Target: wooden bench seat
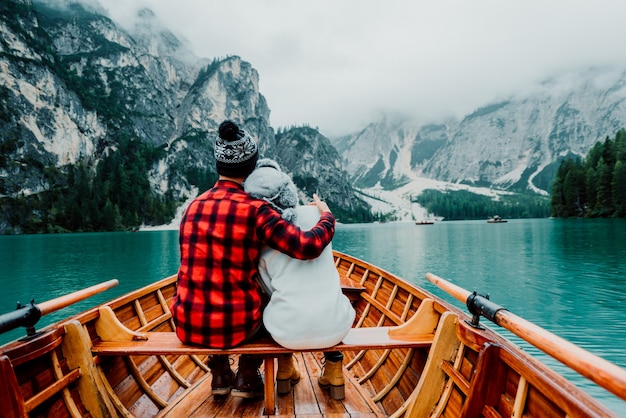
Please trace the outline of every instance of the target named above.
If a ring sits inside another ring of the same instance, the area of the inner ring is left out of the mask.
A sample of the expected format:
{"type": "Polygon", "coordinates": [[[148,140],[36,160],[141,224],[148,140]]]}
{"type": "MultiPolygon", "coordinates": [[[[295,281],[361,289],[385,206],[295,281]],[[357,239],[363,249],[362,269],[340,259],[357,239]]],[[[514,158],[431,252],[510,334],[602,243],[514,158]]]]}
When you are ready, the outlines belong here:
{"type": "MultiPolygon", "coordinates": [[[[199,346],[185,345],[179,340],[174,332],[145,332],[146,340],[124,341],[102,341],[94,345],[92,353],[105,356],[116,355],[185,355],[189,354],[202,355],[231,354],[253,354],[274,356],[299,351],[321,351],[323,350],[291,350],[281,346],[270,338],[261,338],[249,343],[232,348],[224,349],[218,349],[199,346]]],[[[375,328],[352,328],[341,343],[324,351],[356,351],[366,349],[376,349],[414,347],[422,347],[432,344],[434,334],[414,335],[406,339],[392,339],[388,332],[396,327],[377,327],[375,328]]]]}
{"type": "Polygon", "coordinates": [[[378,349],[411,348],[428,347],[432,345],[439,318],[439,314],[434,309],[432,300],[426,298],[412,318],[400,326],[383,327],[352,328],[339,345],[321,350],[292,350],[281,346],[269,337],[257,339],[253,342],[226,349],[218,349],[199,346],[185,345],[179,340],[174,332],[154,332],[138,333],[127,329],[119,322],[110,308],[100,309],[100,316],[95,328],[102,340],[93,342],[92,353],[99,356],[186,355],[249,354],[264,356],[265,414],[273,414],[275,403],[275,387],[274,358],[279,354],[285,354],[300,351],[354,351],[378,349]]]}
{"type": "Polygon", "coordinates": [[[365,287],[350,280],[341,274],[340,279],[340,284],[343,294],[348,297],[351,302],[355,302],[360,299],[362,293],[367,291],[365,287]]]}

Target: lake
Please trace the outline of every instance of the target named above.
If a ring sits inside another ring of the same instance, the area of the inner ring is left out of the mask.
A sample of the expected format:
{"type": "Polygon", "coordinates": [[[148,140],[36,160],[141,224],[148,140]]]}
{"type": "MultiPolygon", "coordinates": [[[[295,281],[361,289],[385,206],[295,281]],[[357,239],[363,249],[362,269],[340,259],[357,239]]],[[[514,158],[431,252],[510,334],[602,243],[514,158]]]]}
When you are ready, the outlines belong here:
{"type": "MultiPolygon", "coordinates": [[[[583,347],[593,353],[626,368],[626,219],[565,220],[553,219],[529,219],[489,225],[484,221],[436,222],[433,226],[408,223],[338,225],[332,248],[368,261],[423,287],[464,309],[463,305],[423,279],[426,272],[431,272],[468,290],[490,295],[491,300],[503,306],[513,313],[583,347]]],[[[14,309],[17,301],[28,303],[32,297],[38,303],[114,278],[120,280],[120,285],[101,294],[42,318],[39,327],[108,300],[161,278],[176,273],[179,261],[177,230],[130,233],[97,233],[48,235],[0,236],[0,308],[1,313],[14,309]]],[[[626,403],[572,372],[564,373],[564,367],[504,330],[503,334],[545,362],[556,368],[619,414],[626,417],[626,403]]],[[[0,344],[21,336],[24,330],[15,330],[0,336],[0,344]]]]}

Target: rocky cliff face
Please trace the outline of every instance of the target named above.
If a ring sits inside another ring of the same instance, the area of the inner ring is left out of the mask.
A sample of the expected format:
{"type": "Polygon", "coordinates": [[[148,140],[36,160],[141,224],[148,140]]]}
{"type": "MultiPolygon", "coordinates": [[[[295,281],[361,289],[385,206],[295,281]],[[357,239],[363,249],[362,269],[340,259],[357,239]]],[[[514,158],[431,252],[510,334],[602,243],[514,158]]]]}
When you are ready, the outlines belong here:
{"type": "MultiPolygon", "coordinates": [[[[186,46],[158,22],[149,10],[142,10],[134,28],[127,32],[105,16],[97,4],[86,6],[70,2],[51,2],[23,0],[11,0],[1,4],[0,35],[0,198],[0,231],[20,231],[22,216],[17,219],[11,214],[33,203],[22,199],[37,199],[40,212],[47,210],[40,197],[56,188],[69,187],[69,167],[84,166],[93,171],[100,160],[120,149],[120,145],[137,141],[153,149],[148,160],[148,174],[153,192],[180,203],[215,178],[213,143],[218,124],[227,118],[241,123],[258,139],[262,155],[271,157],[277,154],[275,133],[269,122],[270,109],[259,89],[259,75],[250,64],[235,56],[212,60],[196,58],[186,46]]],[[[349,212],[357,200],[343,177],[334,184],[339,188],[331,194],[337,200],[328,202],[349,212]]],[[[333,170],[337,162],[321,159],[308,163],[323,171],[328,163],[333,170]]],[[[43,216],[34,209],[31,217],[43,216]]]]}
{"type": "Polygon", "coordinates": [[[333,203],[333,211],[342,221],[367,221],[371,220],[368,208],[363,205],[359,199],[355,199],[347,174],[343,169],[340,156],[336,149],[331,144],[329,139],[320,134],[317,130],[309,127],[300,127],[278,132],[276,136],[276,151],[277,159],[294,180],[295,184],[309,196],[316,193],[323,199],[333,203]]]}
{"type": "Polygon", "coordinates": [[[547,192],[560,159],[569,155],[584,156],[595,142],[610,137],[626,125],[626,70],[592,69],[586,71],[561,75],[538,85],[535,90],[484,106],[459,121],[447,121],[436,125],[416,126],[406,121],[385,120],[370,125],[363,131],[348,137],[334,140],[334,145],[340,150],[350,177],[362,187],[378,186],[388,189],[393,189],[413,179],[423,177],[454,183],[460,183],[514,190],[529,190],[543,195],[547,192]]]}

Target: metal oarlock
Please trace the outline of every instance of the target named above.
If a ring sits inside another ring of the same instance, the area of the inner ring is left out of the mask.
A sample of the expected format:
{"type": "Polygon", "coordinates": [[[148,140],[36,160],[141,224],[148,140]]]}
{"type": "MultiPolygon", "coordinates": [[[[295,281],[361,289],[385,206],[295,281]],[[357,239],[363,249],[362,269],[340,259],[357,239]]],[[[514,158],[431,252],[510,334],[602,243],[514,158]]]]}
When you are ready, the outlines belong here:
{"type": "Polygon", "coordinates": [[[465,321],[473,327],[479,329],[485,329],[478,323],[481,315],[493,322],[496,323],[496,315],[498,311],[506,309],[503,307],[489,300],[489,294],[482,296],[475,291],[467,297],[466,305],[473,316],[471,321],[465,321]]]}

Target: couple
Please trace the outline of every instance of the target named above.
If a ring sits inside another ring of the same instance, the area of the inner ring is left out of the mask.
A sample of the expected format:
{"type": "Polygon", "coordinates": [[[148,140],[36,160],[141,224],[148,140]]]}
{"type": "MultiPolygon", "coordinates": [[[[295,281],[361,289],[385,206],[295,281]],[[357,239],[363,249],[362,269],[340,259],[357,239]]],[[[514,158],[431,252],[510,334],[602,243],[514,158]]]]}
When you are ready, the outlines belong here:
{"type": "MultiPolygon", "coordinates": [[[[187,208],[180,225],[181,264],[178,274],[178,289],[171,308],[177,334],[181,342],[219,348],[234,347],[268,331],[281,344],[293,349],[320,349],[334,345],[341,340],[352,324],[355,313],[346,297],[340,294],[339,281],[329,245],[334,235],[335,220],[326,203],[316,197],[313,205],[295,208],[298,201],[297,191],[290,178],[272,160],[260,160],[257,169],[258,147],[250,135],[231,121],[225,121],[220,126],[215,148],[216,167],[219,177],[214,187],[196,198],[187,208]],[[262,286],[272,292],[269,302],[265,308],[262,286]]],[[[262,361],[261,356],[241,355],[236,377],[231,370],[228,355],[211,356],[208,363],[213,375],[212,390],[213,395],[225,395],[232,391],[233,396],[248,398],[263,395],[263,382],[258,370],[262,361]]],[[[341,365],[343,355],[339,352],[325,352],[325,368],[318,382],[337,399],[343,398],[344,381],[341,365]]],[[[301,376],[292,355],[278,357],[277,387],[278,393],[288,393],[301,376]]]]}

